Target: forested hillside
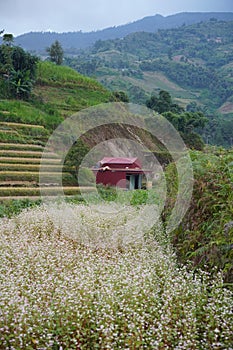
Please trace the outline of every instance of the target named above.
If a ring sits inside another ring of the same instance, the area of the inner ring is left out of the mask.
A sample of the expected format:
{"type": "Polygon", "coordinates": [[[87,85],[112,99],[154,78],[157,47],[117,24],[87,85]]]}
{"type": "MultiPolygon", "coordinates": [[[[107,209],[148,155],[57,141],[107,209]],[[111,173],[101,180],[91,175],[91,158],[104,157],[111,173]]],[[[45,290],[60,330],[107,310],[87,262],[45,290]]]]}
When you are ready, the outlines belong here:
{"type": "Polygon", "coordinates": [[[232,133],[233,127],[232,123],[233,103],[233,36],[228,34],[233,32],[233,21],[226,22],[210,19],[209,21],[187,26],[185,25],[175,29],[160,30],[156,33],[134,33],[120,39],[96,42],[94,46],[76,57],[66,57],[65,63],[85,74],[97,77],[100,82],[110,89],[124,90],[129,96],[131,101],[144,104],[151,94],[156,94],[161,90],[167,90],[176,101],[189,110],[201,110],[208,116],[210,122],[203,132],[206,142],[228,146],[232,144],[232,133]]]}

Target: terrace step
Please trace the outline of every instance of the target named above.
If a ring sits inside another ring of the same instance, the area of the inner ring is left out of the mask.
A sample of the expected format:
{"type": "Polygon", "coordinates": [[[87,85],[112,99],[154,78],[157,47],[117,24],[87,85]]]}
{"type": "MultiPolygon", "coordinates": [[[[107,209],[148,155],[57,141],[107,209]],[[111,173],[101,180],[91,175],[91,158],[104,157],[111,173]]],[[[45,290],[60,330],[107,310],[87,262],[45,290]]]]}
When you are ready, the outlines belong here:
{"type": "MultiPolygon", "coordinates": [[[[0,171],[0,182],[4,182],[4,181],[8,182],[17,181],[24,181],[35,182],[39,184],[41,174],[37,171],[0,171]]],[[[49,183],[57,183],[61,180],[61,176],[63,176],[62,177],[63,186],[76,186],[77,184],[77,180],[68,172],[64,172],[61,174],[61,172],[57,172],[53,171],[49,172],[44,171],[42,180],[45,184],[49,183]]]]}
{"type": "Polygon", "coordinates": [[[48,137],[42,136],[36,136],[21,134],[16,131],[12,130],[8,130],[8,132],[3,132],[5,131],[0,130],[0,142],[8,143],[12,143],[14,142],[16,144],[21,143],[28,144],[32,143],[40,145],[43,147],[46,143],[48,141],[48,137]]]}
{"type": "MultiPolygon", "coordinates": [[[[34,181],[28,181],[16,180],[14,181],[0,181],[0,190],[1,192],[1,187],[38,187],[38,183],[36,181],[32,182],[34,181]]],[[[57,185],[57,184],[58,183],[54,184],[57,185]]]]}
{"type": "MultiPolygon", "coordinates": [[[[6,163],[21,164],[40,164],[41,162],[41,158],[36,158],[18,157],[0,157],[0,163],[2,164],[6,163]]],[[[57,164],[57,165],[61,164],[61,162],[60,158],[45,158],[47,159],[43,159],[43,164],[57,164]]]]}
{"type": "MultiPolygon", "coordinates": [[[[36,197],[40,198],[41,196],[41,189],[43,188],[38,187],[4,187],[0,188],[0,198],[6,198],[6,197],[10,198],[29,197],[27,196],[33,197],[37,196],[36,197]]],[[[59,196],[62,194],[75,196],[74,195],[80,194],[80,189],[82,189],[82,191],[89,192],[93,191],[93,187],[88,187],[88,186],[80,188],[81,187],[75,186],[66,186],[62,188],[60,187],[54,187],[56,186],[52,187],[44,188],[43,189],[42,195],[47,197],[48,196],[59,196]],[[61,192],[61,188],[63,191],[63,193],[61,192]]]]}
{"type": "Polygon", "coordinates": [[[5,149],[12,150],[19,150],[17,149],[24,150],[29,150],[33,151],[33,150],[37,151],[41,151],[43,150],[43,146],[37,144],[33,144],[25,143],[27,144],[15,143],[6,143],[0,142],[0,149],[3,150],[7,150],[5,149]]]}
{"type": "MultiPolygon", "coordinates": [[[[27,199],[32,201],[36,201],[41,199],[41,196],[5,196],[1,197],[0,195],[0,202],[15,200],[22,200],[27,199]]],[[[75,198],[77,195],[78,194],[68,195],[66,193],[65,197],[68,198],[75,198]]],[[[53,199],[56,197],[54,196],[46,196],[46,199],[53,199]]]]}
{"type": "Polygon", "coordinates": [[[42,156],[46,158],[52,158],[59,159],[59,156],[55,153],[51,152],[47,152],[45,153],[41,151],[31,151],[13,150],[0,150],[0,157],[9,157],[7,156],[16,157],[23,156],[27,158],[41,158],[42,156]]]}
{"type": "MultiPolygon", "coordinates": [[[[6,188],[10,188],[8,187],[14,188],[19,187],[23,187],[30,188],[28,187],[34,188],[38,188],[38,187],[42,188],[46,187],[57,187],[60,185],[56,182],[57,183],[42,183],[38,184],[38,182],[34,181],[24,181],[17,180],[13,181],[0,181],[0,189],[5,187],[6,188]]],[[[76,187],[75,185],[74,187],[76,187]]]]}
{"type": "MultiPolygon", "coordinates": [[[[36,172],[43,171],[60,171],[63,169],[63,165],[61,164],[43,164],[43,166],[42,166],[39,164],[27,164],[19,163],[21,164],[15,163],[0,163],[0,172],[1,170],[6,171],[12,171],[10,170],[17,171],[38,171],[36,172]]],[[[70,168],[64,167],[64,171],[68,169],[71,170],[70,168]]]]}
{"type": "Polygon", "coordinates": [[[6,135],[6,133],[11,134],[15,134],[19,135],[18,131],[10,129],[8,129],[0,127],[0,131],[1,133],[5,133],[6,135]]]}
{"type": "Polygon", "coordinates": [[[30,124],[19,123],[13,122],[0,122],[0,126],[4,126],[12,128],[28,128],[41,129],[45,129],[44,126],[40,125],[30,124]]]}
{"type": "Polygon", "coordinates": [[[10,122],[0,122],[0,200],[27,198],[39,199],[41,196],[40,189],[43,189],[43,193],[47,196],[58,196],[61,190],[59,186],[62,178],[63,189],[66,195],[71,196],[78,194],[80,191],[77,185],[77,181],[72,174],[73,169],[71,167],[63,166],[60,156],[53,152],[45,151],[45,146],[49,137],[49,132],[44,126],[38,125],[10,122]],[[43,165],[40,164],[43,157],[43,165]],[[41,172],[43,176],[41,178],[41,172]]]}

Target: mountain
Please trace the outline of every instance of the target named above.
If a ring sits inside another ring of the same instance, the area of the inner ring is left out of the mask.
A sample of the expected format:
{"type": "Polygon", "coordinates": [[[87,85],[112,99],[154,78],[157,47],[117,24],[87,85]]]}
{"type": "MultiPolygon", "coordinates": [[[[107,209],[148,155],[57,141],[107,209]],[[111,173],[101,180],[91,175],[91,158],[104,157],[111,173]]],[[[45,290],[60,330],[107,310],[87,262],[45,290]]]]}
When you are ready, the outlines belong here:
{"type": "Polygon", "coordinates": [[[180,13],[164,17],[164,16],[158,14],[141,19],[131,23],[115,27],[112,27],[97,31],[89,32],[83,32],[81,31],[64,33],[48,32],[32,32],[21,35],[15,38],[15,43],[27,50],[39,53],[44,53],[46,48],[52,44],[56,39],[60,42],[64,49],[72,52],[85,48],[93,44],[99,40],[107,40],[111,39],[122,38],[131,33],[138,32],[155,32],[159,29],[166,29],[207,21],[213,18],[223,21],[229,21],[233,20],[233,13],[216,12],[198,13],[192,12],[194,13],[180,13]]]}
{"type": "Polygon", "coordinates": [[[203,132],[206,142],[228,146],[232,146],[233,134],[233,77],[232,73],[233,65],[233,21],[220,21],[212,18],[208,21],[201,22],[176,28],[160,30],[154,33],[139,32],[130,34],[124,38],[96,42],[91,48],[83,50],[77,57],[65,57],[65,63],[83,74],[96,77],[103,85],[112,90],[120,90],[126,92],[132,102],[145,104],[151,93],[158,95],[159,90],[165,90],[169,92],[176,102],[189,110],[200,109],[211,118],[212,128],[203,132]]]}

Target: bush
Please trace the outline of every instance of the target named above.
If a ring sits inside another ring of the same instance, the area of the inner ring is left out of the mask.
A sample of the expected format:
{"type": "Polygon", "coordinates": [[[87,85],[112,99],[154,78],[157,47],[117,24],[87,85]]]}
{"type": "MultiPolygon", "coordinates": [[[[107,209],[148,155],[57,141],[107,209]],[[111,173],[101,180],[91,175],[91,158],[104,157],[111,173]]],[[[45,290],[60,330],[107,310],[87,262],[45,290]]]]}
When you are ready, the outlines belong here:
{"type": "MultiPolygon", "coordinates": [[[[233,248],[233,234],[233,227],[228,223],[232,222],[232,213],[233,193],[232,189],[233,175],[232,167],[233,161],[233,151],[211,149],[206,153],[194,151],[191,154],[195,178],[193,196],[190,207],[180,227],[172,233],[172,237],[173,243],[177,251],[179,260],[183,263],[190,261],[192,266],[196,268],[201,267],[212,271],[213,268],[224,271],[225,282],[229,283],[233,283],[232,275],[233,269],[233,248]]],[[[167,169],[168,198],[165,211],[167,216],[173,206],[177,193],[177,181],[174,164],[170,164],[167,169]]]]}

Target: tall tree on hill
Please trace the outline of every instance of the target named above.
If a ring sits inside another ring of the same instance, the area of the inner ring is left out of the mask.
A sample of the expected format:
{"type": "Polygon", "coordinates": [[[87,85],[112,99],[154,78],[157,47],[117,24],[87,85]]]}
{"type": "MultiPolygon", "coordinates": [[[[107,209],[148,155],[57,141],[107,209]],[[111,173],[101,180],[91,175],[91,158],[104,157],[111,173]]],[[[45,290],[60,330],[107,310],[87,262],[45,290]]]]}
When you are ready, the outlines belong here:
{"type": "Polygon", "coordinates": [[[3,35],[3,43],[8,46],[11,46],[14,40],[13,34],[7,34],[7,33],[3,35]]]}
{"type": "Polygon", "coordinates": [[[56,40],[50,47],[46,49],[50,57],[50,60],[58,65],[61,65],[63,61],[64,52],[62,47],[59,41],[56,40]]]}

